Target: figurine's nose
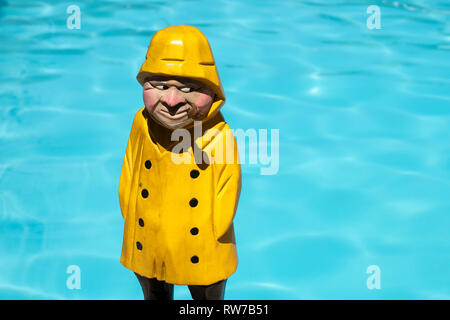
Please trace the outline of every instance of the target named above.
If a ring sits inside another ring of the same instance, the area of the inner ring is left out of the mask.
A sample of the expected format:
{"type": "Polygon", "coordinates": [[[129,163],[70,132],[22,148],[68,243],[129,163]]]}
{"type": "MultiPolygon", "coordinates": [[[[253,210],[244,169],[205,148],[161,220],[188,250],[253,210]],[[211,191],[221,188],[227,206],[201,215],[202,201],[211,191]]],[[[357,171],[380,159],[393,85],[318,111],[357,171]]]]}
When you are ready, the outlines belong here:
{"type": "Polygon", "coordinates": [[[167,106],[171,107],[175,107],[185,103],[185,99],[183,98],[181,94],[178,93],[178,89],[174,87],[170,87],[165,95],[162,100],[167,106]]]}

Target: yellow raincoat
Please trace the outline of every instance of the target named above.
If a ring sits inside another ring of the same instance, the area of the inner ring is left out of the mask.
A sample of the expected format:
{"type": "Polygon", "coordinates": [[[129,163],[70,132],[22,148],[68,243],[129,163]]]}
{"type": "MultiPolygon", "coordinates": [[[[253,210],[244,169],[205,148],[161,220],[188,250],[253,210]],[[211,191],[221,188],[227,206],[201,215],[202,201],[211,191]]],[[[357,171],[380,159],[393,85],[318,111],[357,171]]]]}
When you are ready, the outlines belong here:
{"type": "Polygon", "coordinates": [[[201,123],[201,131],[197,125],[186,128],[191,135],[187,152],[179,151],[179,137],[173,142],[171,138],[172,131],[155,122],[143,106],[135,115],[123,163],[119,186],[120,206],[125,223],[121,262],[127,268],[143,276],[179,285],[208,285],[227,278],[235,272],[238,263],[233,224],[241,187],[241,175],[235,139],[219,110],[225,101],[224,93],[209,44],[206,38],[197,28],[183,25],[169,27],[156,33],[151,42],[143,65],[137,76],[138,81],[142,84],[146,75],[153,74],[188,77],[206,83],[215,92],[215,99],[207,116],[201,123]],[[184,163],[173,159],[182,159],[184,163]]]}

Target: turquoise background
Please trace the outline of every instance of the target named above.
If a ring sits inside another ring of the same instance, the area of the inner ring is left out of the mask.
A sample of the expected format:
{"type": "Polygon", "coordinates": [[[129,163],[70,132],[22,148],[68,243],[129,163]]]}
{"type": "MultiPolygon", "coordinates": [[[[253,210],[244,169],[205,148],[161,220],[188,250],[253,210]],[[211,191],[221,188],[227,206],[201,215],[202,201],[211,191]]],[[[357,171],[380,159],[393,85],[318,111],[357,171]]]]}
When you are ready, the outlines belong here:
{"type": "MultiPolygon", "coordinates": [[[[260,175],[261,164],[243,164],[243,187],[235,224],[240,267],[227,283],[226,299],[450,299],[450,95],[450,1],[291,1],[158,1],[0,1],[0,299],[142,299],[142,293],[134,274],[119,264],[123,227],[117,193],[121,165],[133,116],[142,105],[141,89],[135,78],[154,32],[169,25],[190,24],[202,29],[211,44],[228,99],[222,111],[232,129],[279,129],[279,172],[275,175],[260,175]],[[81,30],[66,28],[66,8],[73,3],[81,8],[81,30]],[[81,290],[71,290],[66,287],[67,267],[75,264],[81,269],[81,290]],[[381,10],[381,30],[366,27],[368,5],[378,5],[381,10]],[[368,266],[377,265],[381,272],[381,289],[369,290],[366,284],[368,266]]],[[[191,299],[187,286],[176,286],[175,299],[191,299]]]]}

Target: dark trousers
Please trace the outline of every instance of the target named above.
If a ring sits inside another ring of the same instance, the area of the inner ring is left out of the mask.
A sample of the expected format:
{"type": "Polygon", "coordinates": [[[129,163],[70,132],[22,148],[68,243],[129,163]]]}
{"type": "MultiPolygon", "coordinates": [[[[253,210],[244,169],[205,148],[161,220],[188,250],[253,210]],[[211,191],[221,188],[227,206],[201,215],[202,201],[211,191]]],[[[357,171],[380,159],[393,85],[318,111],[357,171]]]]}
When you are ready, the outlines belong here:
{"type": "MultiPolygon", "coordinates": [[[[145,300],[173,300],[174,289],[174,285],[167,283],[164,281],[160,281],[155,278],[147,278],[136,273],[135,273],[138,279],[143,291],[145,300]]],[[[224,296],[226,282],[227,278],[218,282],[214,283],[210,285],[188,285],[189,290],[193,299],[196,300],[223,300],[224,296]]]]}

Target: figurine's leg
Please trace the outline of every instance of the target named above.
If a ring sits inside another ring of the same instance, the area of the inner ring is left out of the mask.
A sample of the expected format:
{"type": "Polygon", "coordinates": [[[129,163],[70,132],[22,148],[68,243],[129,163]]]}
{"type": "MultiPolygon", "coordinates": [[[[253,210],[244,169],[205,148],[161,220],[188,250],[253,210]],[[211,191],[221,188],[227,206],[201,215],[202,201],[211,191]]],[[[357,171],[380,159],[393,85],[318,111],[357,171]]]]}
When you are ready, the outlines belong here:
{"type": "Polygon", "coordinates": [[[174,285],[167,283],[164,281],[160,281],[155,278],[148,278],[135,273],[138,279],[143,291],[145,300],[173,300],[174,290],[174,285]]]}
{"type": "Polygon", "coordinates": [[[225,289],[227,278],[218,282],[214,283],[210,285],[189,285],[188,287],[192,297],[195,300],[223,300],[224,298],[225,289]]]}

